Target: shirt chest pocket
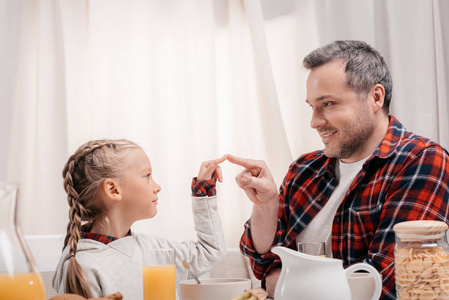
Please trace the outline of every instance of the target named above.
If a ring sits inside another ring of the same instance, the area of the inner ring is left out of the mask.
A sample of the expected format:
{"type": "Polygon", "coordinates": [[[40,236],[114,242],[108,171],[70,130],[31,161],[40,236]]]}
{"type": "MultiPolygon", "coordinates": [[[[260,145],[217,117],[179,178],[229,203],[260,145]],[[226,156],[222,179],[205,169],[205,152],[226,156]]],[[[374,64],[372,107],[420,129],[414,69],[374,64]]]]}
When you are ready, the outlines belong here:
{"type": "Polygon", "coordinates": [[[351,208],[348,209],[348,226],[349,231],[353,233],[352,237],[355,244],[355,249],[367,249],[372,241],[379,222],[379,220],[382,208],[382,205],[378,205],[368,209],[358,210],[351,208]]]}

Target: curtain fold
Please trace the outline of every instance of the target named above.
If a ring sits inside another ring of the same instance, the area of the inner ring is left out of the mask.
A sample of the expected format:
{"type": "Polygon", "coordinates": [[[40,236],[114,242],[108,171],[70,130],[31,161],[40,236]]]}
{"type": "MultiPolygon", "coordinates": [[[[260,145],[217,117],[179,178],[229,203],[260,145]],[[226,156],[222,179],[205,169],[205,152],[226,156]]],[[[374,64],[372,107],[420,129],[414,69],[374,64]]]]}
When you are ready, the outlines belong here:
{"type": "Polygon", "coordinates": [[[20,36],[18,50],[18,62],[15,81],[15,94],[13,99],[12,118],[12,126],[8,162],[8,181],[19,183],[20,190],[19,209],[22,226],[25,233],[53,232],[52,231],[64,232],[64,228],[54,228],[61,225],[66,218],[60,212],[67,210],[63,196],[61,175],[66,149],[65,82],[64,47],[62,41],[60,8],[58,2],[42,0],[40,1],[21,1],[20,36]]]}
{"type": "Polygon", "coordinates": [[[279,183],[285,175],[286,168],[293,160],[286,134],[277,94],[276,87],[271,66],[271,61],[265,33],[264,18],[260,1],[246,0],[244,2],[250,30],[251,31],[252,45],[255,61],[257,83],[258,85],[258,100],[260,104],[260,111],[262,123],[262,129],[264,133],[264,141],[267,154],[267,160],[269,160],[269,168],[279,183]]]}
{"type": "Polygon", "coordinates": [[[434,41],[435,47],[435,61],[436,83],[436,87],[437,93],[436,97],[437,103],[437,118],[436,118],[438,133],[438,141],[448,149],[449,147],[449,65],[449,59],[448,55],[449,43],[449,34],[447,28],[449,28],[449,21],[448,17],[449,11],[449,2],[445,1],[433,0],[434,41]]]}

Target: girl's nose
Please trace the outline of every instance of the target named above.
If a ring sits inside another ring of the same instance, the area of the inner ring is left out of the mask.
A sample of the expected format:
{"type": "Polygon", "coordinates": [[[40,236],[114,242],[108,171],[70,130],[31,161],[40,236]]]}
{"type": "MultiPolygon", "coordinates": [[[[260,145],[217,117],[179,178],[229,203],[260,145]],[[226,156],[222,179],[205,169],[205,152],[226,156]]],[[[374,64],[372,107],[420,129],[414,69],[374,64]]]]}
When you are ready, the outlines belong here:
{"type": "Polygon", "coordinates": [[[155,183],[154,192],[155,193],[157,194],[158,193],[161,191],[161,187],[158,183],[154,182],[155,183]]]}

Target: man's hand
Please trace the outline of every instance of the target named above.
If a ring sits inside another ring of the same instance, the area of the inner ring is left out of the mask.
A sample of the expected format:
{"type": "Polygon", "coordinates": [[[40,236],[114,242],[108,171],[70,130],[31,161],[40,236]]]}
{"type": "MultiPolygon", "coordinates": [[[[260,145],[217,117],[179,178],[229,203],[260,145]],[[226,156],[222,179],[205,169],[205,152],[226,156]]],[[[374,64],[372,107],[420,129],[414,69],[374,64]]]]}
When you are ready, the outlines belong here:
{"type": "Polygon", "coordinates": [[[198,181],[203,181],[207,180],[216,179],[220,182],[224,181],[223,180],[221,167],[218,165],[227,159],[227,155],[224,155],[224,156],[218,159],[206,161],[202,163],[197,178],[198,181]]]}
{"type": "Polygon", "coordinates": [[[275,268],[270,271],[270,272],[266,277],[266,290],[268,294],[268,298],[269,297],[274,299],[275,290],[281,271],[281,269],[279,268],[275,268]]]}
{"type": "Polygon", "coordinates": [[[266,204],[270,202],[277,201],[278,195],[278,190],[270,172],[265,162],[261,160],[256,161],[256,160],[240,158],[229,154],[226,159],[234,164],[236,164],[245,168],[246,169],[236,176],[236,181],[239,187],[243,189],[250,200],[257,205],[266,204]]]}
{"type": "Polygon", "coordinates": [[[279,205],[278,196],[278,190],[270,172],[265,162],[248,159],[245,159],[230,155],[228,155],[228,161],[246,168],[236,178],[237,183],[245,192],[248,197],[254,204],[250,221],[252,238],[255,250],[260,254],[267,253],[272,246],[276,231],[279,205]]]}

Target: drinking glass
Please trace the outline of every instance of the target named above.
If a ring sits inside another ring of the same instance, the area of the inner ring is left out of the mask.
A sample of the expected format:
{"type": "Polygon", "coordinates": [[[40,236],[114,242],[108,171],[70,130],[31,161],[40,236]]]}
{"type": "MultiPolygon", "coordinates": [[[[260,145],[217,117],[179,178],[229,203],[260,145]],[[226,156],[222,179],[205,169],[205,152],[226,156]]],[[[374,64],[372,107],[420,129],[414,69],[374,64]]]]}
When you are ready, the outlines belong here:
{"type": "Polygon", "coordinates": [[[297,246],[298,251],[307,254],[322,257],[326,257],[325,246],[325,242],[299,242],[298,241],[297,246]]]}
{"type": "Polygon", "coordinates": [[[174,249],[151,249],[143,252],[143,288],[144,300],[175,300],[176,296],[176,287],[175,256],[174,258],[175,253],[174,249]]]}

